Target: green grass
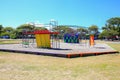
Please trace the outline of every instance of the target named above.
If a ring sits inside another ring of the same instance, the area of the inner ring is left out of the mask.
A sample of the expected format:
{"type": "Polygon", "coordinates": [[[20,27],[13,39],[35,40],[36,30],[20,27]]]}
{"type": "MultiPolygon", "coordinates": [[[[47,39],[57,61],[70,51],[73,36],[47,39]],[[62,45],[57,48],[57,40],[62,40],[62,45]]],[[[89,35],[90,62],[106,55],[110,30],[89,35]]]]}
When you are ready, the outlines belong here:
{"type": "MultiPolygon", "coordinates": [[[[83,57],[69,59],[65,58],[54,57],[46,56],[35,55],[25,54],[16,53],[0,52],[0,80],[120,80],[120,54],[112,54],[95,56],[83,57]]],[[[98,41],[101,43],[106,43],[115,49],[119,51],[120,51],[120,44],[104,42],[102,42],[98,41]]],[[[8,42],[9,44],[9,41],[8,42]]]]}
{"type": "Polygon", "coordinates": [[[87,57],[83,57],[71,59],[62,58],[56,57],[42,56],[25,54],[11,53],[4,52],[0,52],[0,80],[120,80],[120,75],[119,77],[120,71],[120,54],[114,54],[95,56],[87,57]]]}
{"type": "Polygon", "coordinates": [[[120,52],[120,43],[116,44],[117,43],[107,43],[107,44],[116,50],[120,52]]]}
{"type": "Polygon", "coordinates": [[[12,44],[21,43],[21,40],[15,39],[0,39],[0,44],[12,44]]]}

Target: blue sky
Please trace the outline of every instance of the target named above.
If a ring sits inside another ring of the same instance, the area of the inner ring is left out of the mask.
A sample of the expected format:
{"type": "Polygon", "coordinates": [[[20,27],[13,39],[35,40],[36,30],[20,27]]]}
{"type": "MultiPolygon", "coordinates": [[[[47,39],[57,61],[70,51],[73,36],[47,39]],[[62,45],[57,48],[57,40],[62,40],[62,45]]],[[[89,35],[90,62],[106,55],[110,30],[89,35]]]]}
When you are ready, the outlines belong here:
{"type": "Polygon", "coordinates": [[[1,23],[4,27],[9,26],[11,26],[15,28],[16,27],[27,22],[37,22],[39,21],[41,23],[49,23],[50,19],[54,19],[57,20],[59,25],[78,25],[88,27],[94,24],[100,27],[104,26],[104,25],[109,18],[114,17],[120,17],[120,0],[0,0],[0,25],[1,23]]]}

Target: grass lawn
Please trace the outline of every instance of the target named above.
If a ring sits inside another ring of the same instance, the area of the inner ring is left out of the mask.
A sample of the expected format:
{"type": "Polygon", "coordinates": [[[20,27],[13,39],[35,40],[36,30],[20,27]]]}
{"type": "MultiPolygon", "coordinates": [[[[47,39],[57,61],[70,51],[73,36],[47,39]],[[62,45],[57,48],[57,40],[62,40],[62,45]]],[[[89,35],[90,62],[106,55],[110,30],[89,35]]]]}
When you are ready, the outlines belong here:
{"type": "Polygon", "coordinates": [[[0,44],[10,44],[21,43],[21,40],[17,39],[0,39],[0,44]]]}
{"type": "MultiPolygon", "coordinates": [[[[4,52],[0,52],[0,80],[120,80],[120,54],[111,54],[95,56],[83,57],[69,59],[65,58],[54,57],[46,56],[34,55],[28,54],[14,53],[4,52]]],[[[120,45],[118,44],[110,43],[106,43],[115,49],[120,51],[120,45]]]]}
{"type": "Polygon", "coordinates": [[[55,57],[46,56],[42,56],[26,54],[2,52],[0,52],[0,80],[120,80],[120,54],[112,54],[96,56],[84,57],[77,58],[71,59],[55,57]]]}
{"type": "Polygon", "coordinates": [[[113,43],[107,43],[107,44],[116,50],[120,52],[120,42],[119,44],[113,43]]]}

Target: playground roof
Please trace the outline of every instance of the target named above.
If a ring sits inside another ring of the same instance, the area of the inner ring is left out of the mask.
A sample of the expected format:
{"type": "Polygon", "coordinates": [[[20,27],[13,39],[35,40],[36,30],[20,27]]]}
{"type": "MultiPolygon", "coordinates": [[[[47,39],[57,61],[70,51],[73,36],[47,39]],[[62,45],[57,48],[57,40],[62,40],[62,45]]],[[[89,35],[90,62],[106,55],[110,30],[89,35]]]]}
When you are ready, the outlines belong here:
{"type": "Polygon", "coordinates": [[[48,30],[38,30],[33,32],[35,33],[33,34],[59,34],[59,32],[51,32],[48,30]]]}
{"type": "Polygon", "coordinates": [[[51,32],[48,30],[38,30],[34,31],[31,31],[23,32],[23,34],[59,34],[59,32],[51,32]]]}

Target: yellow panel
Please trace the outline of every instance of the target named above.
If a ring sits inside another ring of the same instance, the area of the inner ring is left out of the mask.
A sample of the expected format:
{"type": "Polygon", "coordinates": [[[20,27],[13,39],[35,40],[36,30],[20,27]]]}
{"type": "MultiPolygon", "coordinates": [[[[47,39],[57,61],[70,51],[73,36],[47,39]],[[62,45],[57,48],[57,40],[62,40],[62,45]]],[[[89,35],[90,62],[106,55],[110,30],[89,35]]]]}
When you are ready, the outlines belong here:
{"type": "Polygon", "coordinates": [[[51,35],[47,34],[44,34],[44,39],[43,37],[44,41],[43,40],[44,44],[44,47],[49,47],[50,48],[49,44],[50,46],[50,37],[49,36],[51,35]]]}
{"type": "Polygon", "coordinates": [[[50,34],[35,34],[36,39],[37,47],[45,47],[50,48],[51,47],[50,42],[50,34]]]}
{"type": "Polygon", "coordinates": [[[45,46],[44,43],[45,45],[44,35],[45,34],[40,34],[41,36],[41,47],[45,47],[45,46]]]}
{"type": "Polygon", "coordinates": [[[47,44],[46,46],[47,42],[47,38],[46,35],[48,34],[44,34],[44,39],[43,37],[44,41],[44,47],[47,47],[47,44]]]}
{"type": "Polygon", "coordinates": [[[44,37],[44,46],[47,47],[49,47],[45,44],[49,43],[47,41],[47,36],[45,36],[49,34],[45,34],[44,37]]]}
{"type": "Polygon", "coordinates": [[[47,45],[46,43],[47,47],[51,48],[49,47],[51,47],[50,40],[50,35],[46,35],[47,39],[46,38],[47,45]]]}
{"type": "Polygon", "coordinates": [[[39,40],[40,46],[39,47],[43,46],[42,45],[42,38],[40,34],[39,35],[39,40]]]}
{"type": "Polygon", "coordinates": [[[39,34],[35,34],[36,41],[37,45],[37,47],[40,47],[41,46],[40,39],[40,35],[39,34]]]}

